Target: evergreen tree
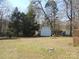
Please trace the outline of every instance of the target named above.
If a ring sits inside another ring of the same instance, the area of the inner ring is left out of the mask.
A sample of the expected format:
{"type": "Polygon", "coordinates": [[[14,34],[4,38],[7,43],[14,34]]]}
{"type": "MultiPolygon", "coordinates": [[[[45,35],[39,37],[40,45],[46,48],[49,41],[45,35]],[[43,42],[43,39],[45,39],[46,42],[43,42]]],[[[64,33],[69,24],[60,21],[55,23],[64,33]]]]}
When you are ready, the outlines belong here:
{"type": "MultiPolygon", "coordinates": [[[[27,14],[19,12],[17,7],[16,9],[15,7],[15,9],[11,17],[11,21],[9,27],[11,30],[11,32],[15,33],[16,36],[19,36],[21,32],[21,36],[32,36],[36,33],[34,32],[39,29],[39,26],[35,20],[35,15],[33,10],[31,9],[29,10],[27,14]]],[[[10,31],[10,30],[9,29],[9,31],[10,31]]]]}
{"type": "Polygon", "coordinates": [[[19,36],[20,30],[21,32],[21,26],[20,28],[21,24],[21,21],[20,23],[21,17],[21,13],[19,12],[17,7],[16,7],[11,17],[11,21],[10,26],[13,30],[13,32],[17,35],[15,36],[19,36]]]}
{"type": "Polygon", "coordinates": [[[39,29],[39,26],[35,20],[35,15],[33,11],[34,10],[28,10],[30,11],[26,14],[28,15],[25,15],[25,18],[21,21],[23,21],[22,26],[23,24],[22,28],[23,26],[22,30],[23,28],[23,35],[26,36],[32,36],[36,33],[34,32],[39,29]]]}

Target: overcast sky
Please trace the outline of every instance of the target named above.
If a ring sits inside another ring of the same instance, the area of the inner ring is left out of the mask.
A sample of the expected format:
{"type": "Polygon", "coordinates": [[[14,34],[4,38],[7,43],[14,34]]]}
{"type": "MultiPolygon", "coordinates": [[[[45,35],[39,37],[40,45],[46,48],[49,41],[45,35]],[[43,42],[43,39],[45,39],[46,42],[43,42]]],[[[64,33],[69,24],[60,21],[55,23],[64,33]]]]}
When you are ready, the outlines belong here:
{"type": "MultiPolygon", "coordinates": [[[[28,11],[28,7],[30,3],[31,0],[7,0],[9,4],[13,7],[18,7],[19,10],[23,12],[27,12],[28,11]]],[[[65,12],[63,15],[63,8],[65,7],[62,2],[64,0],[55,0],[57,4],[59,11],[58,13],[60,14],[60,18],[63,17],[63,19],[66,19],[65,12]]],[[[46,0],[42,0],[42,4],[45,5],[45,3],[48,1],[46,0]]]]}
{"type": "MultiPolygon", "coordinates": [[[[21,10],[19,11],[23,11],[27,10],[29,4],[31,0],[7,0],[9,4],[13,7],[17,7],[21,10]]],[[[42,4],[45,5],[45,3],[48,1],[46,0],[42,0],[42,4]]],[[[56,2],[60,3],[59,2],[63,0],[56,0],[56,2]]],[[[60,4],[58,6],[58,8],[63,6],[60,4]]]]}
{"type": "MultiPolygon", "coordinates": [[[[7,0],[9,4],[13,7],[18,7],[19,10],[24,12],[28,10],[27,9],[31,1],[32,0],[7,0]]],[[[42,0],[42,4],[45,5],[46,1],[47,0],[42,0]]]]}
{"type": "Polygon", "coordinates": [[[7,0],[9,4],[13,7],[18,7],[19,10],[24,12],[27,11],[28,6],[30,2],[30,0],[7,0]]]}

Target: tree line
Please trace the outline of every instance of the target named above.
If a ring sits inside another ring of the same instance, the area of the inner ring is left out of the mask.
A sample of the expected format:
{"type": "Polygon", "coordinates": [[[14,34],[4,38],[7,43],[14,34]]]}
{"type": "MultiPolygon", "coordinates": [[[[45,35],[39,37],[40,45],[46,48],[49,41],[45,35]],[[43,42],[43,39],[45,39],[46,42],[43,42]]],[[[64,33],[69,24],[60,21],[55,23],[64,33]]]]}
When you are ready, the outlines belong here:
{"type": "MultiPolygon", "coordinates": [[[[57,18],[59,17],[58,12],[58,10],[59,12],[56,1],[50,0],[47,1],[44,7],[43,3],[42,5],[42,0],[32,0],[29,6],[28,13],[24,13],[19,11],[17,7],[15,9],[12,13],[8,15],[8,12],[10,12],[8,8],[10,7],[7,8],[6,6],[8,5],[5,6],[5,3],[4,3],[1,5],[1,2],[0,4],[1,8],[0,6],[0,20],[1,22],[2,20],[5,16],[5,15],[10,17],[7,17],[11,20],[9,20],[9,24],[8,28],[7,33],[10,37],[11,35],[16,36],[34,36],[35,35],[35,31],[38,31],[40,27],[40,25],[37,21],[36,19],[40,18],[41,20],[40,16],[42,16],[43,15],[46,22],[48,24],[51,26],[51,29],[54,33],[56,36],[56,32],[61,31],[57,28],[56,30],[57,25],[59,27],[60,24],[58,22],[61,20],[57,18]],[[50,8],[50,12],[49,10],[50,8]]],[[[75,15],[75,13],[73,9],[73,3],[72,5],[73,1],[71,0],[62,0],[64,4],[65,1],[65,8],[66,6],[65,10],[67,18],[68,20],[69,18],[69,24],[70,36],[72,36],[73,32],[72,34],[73,30],[73,20],[74,22],[73,18],[75,15]]],[[[5,1],[7,0],[2,0],[2,2],[5,1]]],[[[1,23],[0,27],[1,28],[2,28],[1,24],[2,25],[1,23]]],[[[1,33],[1,29],[0,29],[0,30],[1,33]]]]}

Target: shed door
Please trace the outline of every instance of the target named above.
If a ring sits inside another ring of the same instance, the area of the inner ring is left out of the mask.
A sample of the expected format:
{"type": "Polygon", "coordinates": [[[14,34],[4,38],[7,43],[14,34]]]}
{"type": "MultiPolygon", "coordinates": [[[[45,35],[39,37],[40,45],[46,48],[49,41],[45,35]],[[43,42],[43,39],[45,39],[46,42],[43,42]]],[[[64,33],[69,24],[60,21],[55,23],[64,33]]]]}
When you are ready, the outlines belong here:
{"type": "Polygon", "coordinates": [[[51,36],[51,28],[46,26],[44,26],[43,28],[42,26],[40,33],[41,31],[40,35],[43,36],[51,36]]]}

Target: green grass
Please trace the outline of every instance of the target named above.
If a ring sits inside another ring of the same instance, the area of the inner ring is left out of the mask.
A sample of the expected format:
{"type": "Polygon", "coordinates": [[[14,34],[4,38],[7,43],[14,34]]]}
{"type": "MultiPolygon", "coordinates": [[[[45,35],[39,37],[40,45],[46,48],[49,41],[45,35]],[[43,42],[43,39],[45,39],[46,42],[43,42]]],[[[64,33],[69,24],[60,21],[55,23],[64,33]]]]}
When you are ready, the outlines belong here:
{"type": "Polygon", "coordinates": [[[51,37],[42,37],[40,38],[20,38],[13,40],[14,39],[10,40],[0,40],[0,59],[79,59],[79,47],[73,47],[73,39],[69,37],[68,38],[64,37],[59,37],[55,38],[51,37]],[[49,50],[49,48],[54,48],[54,49],[51,53],[47,50],[49,50]]]}

